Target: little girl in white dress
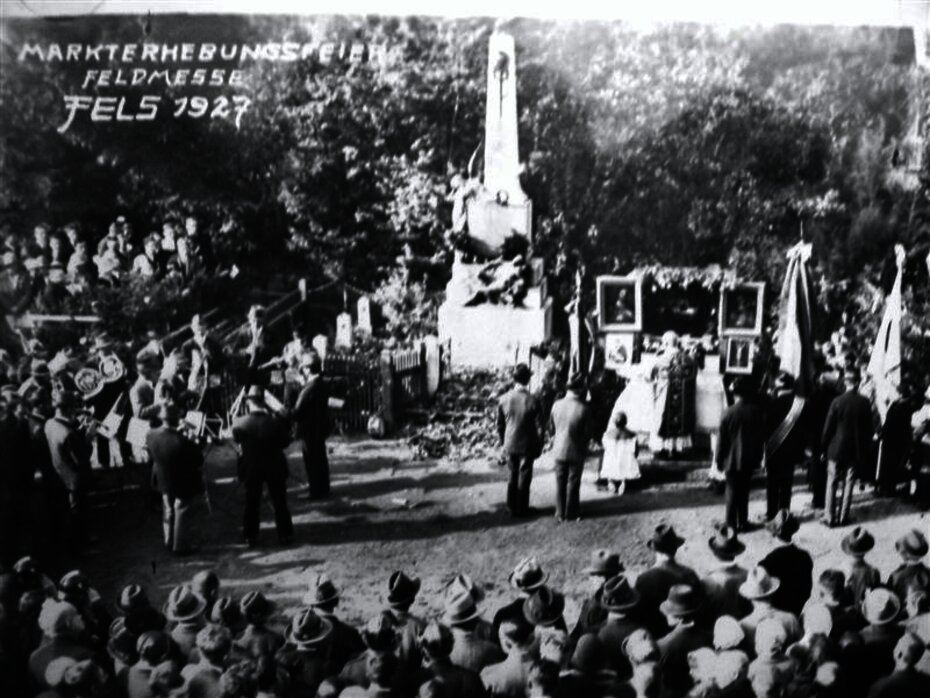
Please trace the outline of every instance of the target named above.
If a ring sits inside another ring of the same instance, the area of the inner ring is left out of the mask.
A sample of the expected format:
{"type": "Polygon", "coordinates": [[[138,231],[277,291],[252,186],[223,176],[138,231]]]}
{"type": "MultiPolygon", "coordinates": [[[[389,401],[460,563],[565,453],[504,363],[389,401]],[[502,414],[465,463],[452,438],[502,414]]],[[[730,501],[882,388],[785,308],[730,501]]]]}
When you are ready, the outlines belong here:
{"type": "Polygon", "coordinates": [[[640,478],[640,472],[637,457],[638,446],[635,433],[627,429],[627,415],[623,412],[618,412],[602,437],[602,444],[604,450],[600,478],[609,480],[614,489],[615,494],[623,494],[627,480],[632,480],[640,478]]]}

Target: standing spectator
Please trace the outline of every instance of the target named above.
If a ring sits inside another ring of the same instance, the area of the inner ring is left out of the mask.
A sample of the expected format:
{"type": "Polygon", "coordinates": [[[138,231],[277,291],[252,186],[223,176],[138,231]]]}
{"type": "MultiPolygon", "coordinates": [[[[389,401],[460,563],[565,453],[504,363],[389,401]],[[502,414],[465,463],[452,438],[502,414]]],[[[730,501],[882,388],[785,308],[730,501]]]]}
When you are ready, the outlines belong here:
{"type": "Polygon", "coordinates": [[[51,262],[51,255],[49,231],[51,227],[45,222],[35,225],[33,232],[33,240],[29,252],[29,258],[39,260],[41,260],[41,267],[46,268],[51,262]]]}
{"type": "Polygon", "coordinates": [[[888,497],[895,495],[899,484],[904,478],[907,461],[911,453],[913,441],[913,431],[911,423],[914,412],[908,392],[907,384],[902,384],[900,391],[889,406],[879,432],[881,441],[880,445],[876,492],[879,496],[888,497]]]}
{"type": "Polygon", "coordinates": [[[170,632],[170,636],[184,662],[188,661],[196,647],[196,637],[205,624],[204,612],[206,607],[205,601],[196,595],[188,584],[182,584],[173,588],[169,594],[164,610],[166,618],[175,625],[170,632]]]}
{"type": "Polygon", "coordinates": [[[211,241],[208,235],[204,234],[200,231],[198,219],[192,215],[188,215],[184,221],[184,236],[190,244],[192,253],[198,256],[207,269],[212,269],[215,263],[212,245],[211,241]]]}
{"type": "Polygon", "coordinates": [[[275,653],[285,644],[285,637],[269,626],[269,622],[276,607],[261,591],[251,591],[241,599],[239,609],[246,626],[236,639],[235,643],[245,656],[255,656],[263,652],[275,653]]]}
{"type": "Polygon", "coordinates": [[[247,396],[248,415],[235,419],[232,430],[239,454],[238,477],[245,483],[246,493],[244,520],[244,537],[250,547],[256,546],[258,539],[261,496],[263,488],[267,486],[274,510],[277,533],[282,544],[289,544],[293,538],[293,525],[287,503],[286,481],[288,476],[288,467],[284,452],[289,442],[289,427],[286,421],[272,414],[265,401],[263,389],[258,386],[251,386],[247,396]]]}
{"type": "Polygon", "coordinates": [[[330,664],[332,672],[338,674],[349,660],[366,650],[360,634],[356,629],[337,617],[335,612],[340,598],[339,592],[331,580],[324,574],[319,574],[315,583],[303,598],[304,604],[312,608],[323,618],[329,621],[332,626],[332,639],[330,645],[330,664]]]}
{"type": "Polygon", "coordinates": [[[773,597],[781,583],[779,579],[770,575],[766,569],[760,565],[751,569],[747,581],[740,586],[741,595],[752,602],[753,608],[751,613],[740,621],[746,638],[747,646],[755,647],[755,633],[759,624],[767,618],[774,618],[784,625],[789,642],[795,642],[803,636],[801,626],[796,616],[789,612],[776,608],[773,603],[773,597]]]}
{"type": "Polygon", "coordinates": [[[195,276],[203,270],[203,262],[191,248],[188,238],[184,237],[179,237],[176,243],[176,251],[173,256],[169,258],[166,266],[169,274],[177,276],[184,283],[188,283],[195,276]]]}
{"type": "Polygon", "coordinates": [[[536,397],[527,389],[532,373],[526,364],[520,363],[514,368],[513,379],[515,384],[513,389],[500,398],[497,416],[498,435],[509,465],[510,472],[507,490],[507,505],[512,517],[525,517],[532,513],[529,503],[534,462],[542,450],[542,427],[543,421],[540,403],[536,397]]]}
{"type": "Polygon", "coordinates": [[[545,584],[548,579],[548,574],[543,571],[535,557],[529,557],[520,561],[509,576],[510,585],[520,592],[520,597],[514,600],[497,610],[492,620],[493,634],[492,641],[499,640],[500,627],[505,620],[524,619],[523,611],[524,601],[545,584]]]}
{"type": "Polygon", "coordinates": [[[501,623],[500,634],[502,647],[507,656],[502,662],[488,666],[481,671],[481,678],[489,696],[493,698],[524,698],[530,669],[534,661],[534,647],[536,643],[533,626],[524,618],[512,618],[501,623]]]}
{"type": "Polygon", "coordinates": [[[126,259],[119,249],[119,240],[115,233],[110,233],[101,242],[101,247],[93,260],[97,268],[98,280],[113,285],[121,278],[127,267],[126,259]]]}
{"type": "Polygon", "coordinates": [[[450,626],[453,638],[453,645],[449,660],[458,666],[478,672],[487,666],[501,661],[504,657],[496,644],[479,637],[475,631],[480,615],[473,596],[464,590],[456,590],[449,594],[445,602],[443,621],[450,626]]]}
{"type": "Polygon", "coordinates": [[[447,698],[480,698],[486,694],[480,676],[477,672],[456,665],[449,659],[454,642],[453,636],[447,627],[432,620],[423,630],[417,641],[423,654],[424,674],[441,680],[445,686],[447,698]]]}
{"type": "Polygon", "coordinates": [[[822,521],[826,526],[845,525],[849,518],[853,487],[857,472],[864,472],[871,460],[871,439],[873,431],[872,410],[869,401],[858,392],[860,373],[857,367],[847,367],[844,373],[845,392],[831,402],[822,436],[822,448],[828,462],[825,507],[825,513],[822,521]],[[836,496],[838,486],[841,493],[840,499],[836,496]]]}
{"type": "Polygon", "coordinates": [[[580,520],[579,509],[580,486],[590,437],[588,408],[584,399],[586,388],[584,378],[577,376],[568,383],[566,395],[553,405],[550,421],[550,428],[553,434],[552,456],[555,463],[556,479],[556,517],[558,521],[580,520]]]}
{"type": "Polygon", "coordinates": [[[403,571],[394,571],[388,581],[388,589],[386,600],[396,623],[398,639],[397,656],[405,673],[413,673],[419,668],[421,661],[418,645],[418,639],[426,624],[424,620],[410,613],[410,609],[420,589],[421,583],[419,578],[407,576],[403,571]]]}
{"type": "Polygon", "coordinates": [[[736,531],[741,532],[749,529],[748,512],[748,501],[751,475],[762,461],[765,439],[764,414],[760,407],[749,399],[750,387],[746,379],[738,378],[733,386],[736,402],[724,411],[721,420],[716,458],[719,470],[726,475],[726,523],[736,531]]]}
{"type": "MultiPolygon", "coordinates": [[[[279,663],[289,672],[292,696],[315,696],[320,685],[329,673],[328,655],[332,632],[331,624],[311,609],[302,609],[293,618],[287,634],[287,644],[278,654],[279,663]]],[[[385,677],[379,673],[375,678],[382,681],[385,677]]]]}
{"type": "Polygon", "coordinates": [[[667,599],[661,604],[660,609],[667,619],[672,630],[657,642],[660,654],[659,666],[662,673],[662,679],[665,695],[683,697],[689,691],[693,684],[689,669],[688,656],[693,650],[712,647],[712,633],[696,622],[701,606],[699,587],[686,585],[675,585],[669,590],[667,599]]]}
{"type": "Polygon", "coordinates": [[[51,463],[61,485],[67,490],[70,513],[70,520],[67,532],[63,531],[58,533],[70,536],[73,541],[80,542],[85,538],[84,500],[90,469],[91,446],[76,420],[78,405],[78,399],[72,391],[65,391],[56,392],[53,401],[56,416],[46,422],[44,430],[49,449],[51,463]]]}
{"type": "Polygon", "coordinates": [[[712,617],[729,616],[739,619],[750,613],[749,603],[739,593],[739,588],[747,579],[748,571],[737,563],[736,559],[745,551],[745,546],[738,538],[735,531],[730,526],[722,525],[717,528],[715,535],[708,540],[708,545],[712,553],[723,565],[714,570],[703,578],[703,584],[707,607],[712,617]]]}
{"type": "Polygon", "coordinates": [[[803,401],[796,404],[801,405],[799,412],[795,404],[794,381],[790,374],[783,372],[778,375],[775,393],[768,405],[767,411],[766,472],[766,485],[767,499],[766,520],[772,520],[780,509],[790,510],[794,469],[804,458],[809,432],[803,401]]]}
{"type": "Polygon", "coordinates": [[[642,625],[634,616],[641,597],[631,586],[626,576],[621,574],[609,580],[605,585],[602,603],[607,612],[607,618],[597,631],[597,635],[607,653],[606,665],[622,680],[627,680],[632,674],[632,666],[625,650],[627,641],[635,632],[642,630],[642,625]]]}
{"type": "Polygon", "coordinates": [[[697,587],[701,584],[695,571],[676,560],[676,553],[684,542],[671,525],[663,523],[658,525],[647,545],[655,554],[654,566],[637,575],[635,588],[641,598],[639,609],[639,614],[648,629],[657,637],[663,637],[669,630],[666,620],[660,610],[660,604],[666,600],[670,589],[674,586],[682,584],[697,587]]]}
{"type": "Polygon", "coordinates": [[[591,562],[584,572],[594,587],[592,596],[585,600],[579,613],[578,619],[571,633],[571,638],[575,643],[583,635],[587,633],[596,633],[603,624],[607,618],[608,612],[603,603],[603,595],[606,582],[622,573],[624,569],[618,555],[607,550],[595,550],[592,555],[591,562]]]}
{"type": "Polygon", "coordinates": [[[330,475],[326,445],[326,441],[329,431],[328,393],[322,374],[322,361],[316,352],[305,355],[300,364],[306,382],[297,399],[293,412],[297,427],[297,436],[301,443],[304,466],[307,478],[307,495],[309,499],[324,499],[330,495],[330,475]]]}
{"type": "Polygon", "coordinates": [[[853,604],[858,606],[864,597],[865,592],[880,585],[881,579],[879,571],[874,567],[865,561],[865,556],[874,546],[874,537],[864,528],[857,526],[844,537],[841,543],[842,549],[851,559],[847,580],[847,591],[853,604]]]}
{"type": "Polygon", "coordinates": [[[229,631],[222,626],[210,624],[201,629],[196,636],[196,646],[199,656],[199,661],[190,663],[182,669],[181,674],[185,681],[187,698],[213,698],[219,695],[219,682],[227,663],[232,645],[229,631]]]}
{"type": "Polygon", "coordinates": [[[862,603],[862,613],[868,625],[860,632],[863,642],[863,656],[867,658],[867,665],[864,669],[865,686],[874,683],[877,679],[890,673],[894,668],[893,650],[905,630],[898,622],[901,611],[901,602],[894,592],[883,588],[877,588],[866,593],[862,603]]]}
{"type": "Polygon", "coordinates": [[[162,425],[146,434],[146,445],[153,462],[156,476],[156,488],[162,496],[163,508],[163,527],[164,543],[167,549],[176,555],[188,554],[196,549],[190,540],[193,529],[188,518],[197,498],[204,492],[202,468],[203,464],[203,455],[198,446],[180,431],[180,410],[175,404],[160,405],[159,418],[162,425]]]}
{"type": "Polygon", "coordinates": [[[813,562],[809,553],[795,545],[792,539],[799,528],[798,520],[784,508],[768,524],[769,532],[782,543],[758,563],[774,577],[780,580],[780,587],[771,601],[776,607],[798,616],[811,595],[813,562]]]}
{"type": "Polygon", "coordinates": [[[889,577],[887,586],[897,594],[899,599],[906,598],[909,588],[913,587],[922,591],[930,596],[930,569],[922,561],[930,549],[927,540],[919,530],[913,529],[896,541],[895,547],[904,562],[889,577]]]}

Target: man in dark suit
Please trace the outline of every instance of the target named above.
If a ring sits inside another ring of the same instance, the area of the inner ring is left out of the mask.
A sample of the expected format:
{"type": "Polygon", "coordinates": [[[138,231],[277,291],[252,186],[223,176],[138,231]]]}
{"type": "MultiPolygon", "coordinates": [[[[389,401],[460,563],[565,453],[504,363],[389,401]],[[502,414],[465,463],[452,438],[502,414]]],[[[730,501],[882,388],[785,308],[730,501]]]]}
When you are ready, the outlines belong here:
{"type": "Polygon", "coordinates": [[[499,438],[509,463],[510,473],[507,491],[507,505],[513,517],[523,517],[532,513],[529,504],[534,461],[541,451],[542,443],[542,415],[539,401],[527,388],[532,373],[526,364],[519,363],[513,372],[514,388],[499,399],[497,419],[499,438]]]}
{"type": "Polygon", "coordinates": [[[307,478],[308,490],[308,499],[322,499],[328,497],[330,492],[330,477],[326,446],[326,441],[329,431],[328,398],[326,387],[322,375],[322,363],[319,355],[313,353],[304,357],[301,361],[300,369],[305,378],[306,382],[297,399],[293,412],[297,427],[297,436],[301,443],[303,460],[307,478]]]}
{"type": "Polygon", "coordinates": [[[845,525],[848,520],[854,482],[857,473],[865,471],[871,459],[871,439],[874,429],[871,403],[858,390],[860,378],[859,369],[848,366],[844,373],[845,392],[831,402],[822,436],[822,446],[828,465],[824,516],[822,521],[826,526],[845,525]],[[841,487],[842,495],[838,501],[836,487],[841,487]]]}
{"type": "Polygon", "coordinates": [[[792,541],[793,535],[799,530],[799,525],[795,517],[782,508],[768,525],[769,531],[783,544],[773,550],[758,563],[772,576],[780,580],[780,585],[772,598],[772,604],[777,608],[799,616],[805,604],[810,597],[812,588],[813,561],[809,553],[795,545],[792,541]]]}
{"type": "Polygon", "coordinates": [[[289,426],[287,421],[271,413],[264,399],[264,390],[258,386],[253,386],[249,389],[247,400],[249,414],[236,419],[233,424],[232,432],[239,451],[239,478],[245,485],[244,537],[250,547],[256,546],[259,529],[259,509],[263,487],[267,486],[274,510],[277,534],[283,545],[293,540],[293,526],[286,499],[286,484],[288,468],[284,451],[289,443],[289,426]]]}
{"type": "Polygon", "coordinates": [[[589,428],[589,409],[585,401],[586,385],[584,378],[579,376],[569,382],[566,395],[553,405],[550,421],[550,429],[553,434],[553,459],[555,463],[556,479],[556,518],[561,522],[580,519],[579,511],[580,486],[590,435],[589,428]]]}
{"type": "Polygon", "coordinates": [[[794,381],[791,375],[783,372],[778,376],[775,393],[767,405],[766,478],[767,505],[766,519],[771,521],[780,510],[790,510],[794,470],[796,466],[803,461],[809,432],[803,400],[797,401],[794,389],[794,381]]]}
{"type": "Polygon", "coordinates": [[[678,536],[671,525],[662,523],[657,526],[652,537],[646,544],[655,552],[655,563],[653,567],[640,573],[636,579],[635,588],[640,597],[637,613],[650,632],[656,637],[662,637],[669,629],[665,618],[660,611],[660,604],[666,600],[669,591],[673,586],[683,584],[696,588],[700,587],[700,581],[694,570],[678,562],[675,558],[678,548],[684,543],[684,539],[678,536]]]}
{"type": "Polygon", "coordinates": [[[689,669],[689,653],[699,648],[712,646],[712,633],[697,622],[697,617],[702,605],[701,594],[698,587],[687,585],[675,585],[669,590],[667,599],[660,606],[661,611],[669,620],[673,628],[668,634],[657,642],[660,654],[659,667],[662,674],[663,696],[685,696],[694,684],[689,669]]]}
{"type": "Polygon", "coordinates": [[[44,431],[49,450],[51,465],[61,485],[67,490],[70,510],[69,534],[73,541],[82,541],[85,535],[84,522],[84,499],[90,474],[90,464],[91,448],[88,438],[77,422],[78,397],[71,391],[63,390],[54,393],[53,401],[56,415],[45,423],[44,431]]]}
{"type": "Polygon", "coordinates": [[[752,473],[761,463],[765,441],[765,426],[764,413],[752,397],[749,383],[741,377],[735,381],[733,389],[736,397],[736,402],[725,410],[721,420],[716,458],[718,469],[726,475],[726,523],[738,533],[749,529],[748,512],[749,485],[752,473]]]}
{"type": "Polygon", "coordinates": [[[191,527],[188,518],[195,499],[205,491],[202,472],[203,455],[199,447],[180,431],[180,409],[172,403],[160,405],[159,418],[162,425],[146,434],[146,445],[153,461],[157,491],[162,495],[163,509],[163,526],[164,542],[167,549],[177,555],[184,555],[196,549],[190,542],[191,527]]]}

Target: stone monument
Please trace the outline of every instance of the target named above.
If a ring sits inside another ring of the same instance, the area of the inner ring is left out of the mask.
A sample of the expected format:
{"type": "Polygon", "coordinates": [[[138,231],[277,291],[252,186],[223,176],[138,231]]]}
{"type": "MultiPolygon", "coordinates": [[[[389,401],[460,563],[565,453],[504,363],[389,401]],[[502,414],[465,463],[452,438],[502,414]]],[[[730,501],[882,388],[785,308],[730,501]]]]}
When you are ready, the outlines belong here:
{"type": "Polygon", "coordinates": [[[518,148],[515,44],[511,35],[496,27],[489,40],[483,174],[482,181],[471,179],[459,187],[453,214],[453,228],[463,227],[468,249],[478,260],[466,262],[463,255],[457,252],[445,300],[438,313],[440,341],[449,341],[452,365],[480,367],[508,366],[527,359],[530,347],[550,338],[552,323],[552,300],[547,296],[542,259],[529,257],[532,246],[532,205],[519,183],[520,168],[518,148]],[[505,258],[508,248],[525,250],[526,254],[505,258]]]}

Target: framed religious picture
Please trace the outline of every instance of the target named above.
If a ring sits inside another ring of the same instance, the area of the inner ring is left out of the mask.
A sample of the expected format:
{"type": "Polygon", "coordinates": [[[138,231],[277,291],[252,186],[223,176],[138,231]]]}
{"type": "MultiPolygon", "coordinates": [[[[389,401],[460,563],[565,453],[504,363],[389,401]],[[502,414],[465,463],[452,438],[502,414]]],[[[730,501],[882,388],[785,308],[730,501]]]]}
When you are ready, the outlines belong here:
{"type": "Polygon", "coordinates": [[[753,363],[755,352],[755,347],[754,338],[744,336],[742,337],[729,337],[726,341],[725,368],[725,373],[736,374],[743,374],[747,375],[752,373],[753,363]]]}
{"type": "Polygon", "coordinates": [[[599,321],[599,330],[604,331],[642,331],[643,312],[642,305],[642,284],[641,279],[628,277],[614,276],[598,276],[597,281],[597,306],[599,321]]]}
{"type": "Polygon", "coordinates": [[[762,331],[764,307],[764,283],[743,283],[730,288],[721,289],[719,314],[720,320],[720,335],[743,334],[760,335],[762,331]]]}
{"type": "Polygon", "coordinates": [[[627,367],[634,361],[635,341],[636,337],[633,333],[625,332],[608,332],[604,337],[605,368],[616,370],[620,370],[627,367]]]}

